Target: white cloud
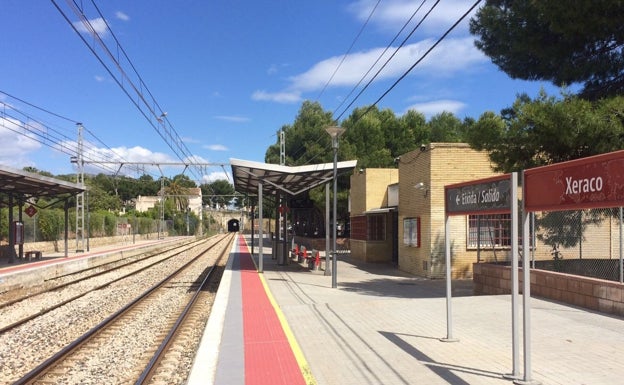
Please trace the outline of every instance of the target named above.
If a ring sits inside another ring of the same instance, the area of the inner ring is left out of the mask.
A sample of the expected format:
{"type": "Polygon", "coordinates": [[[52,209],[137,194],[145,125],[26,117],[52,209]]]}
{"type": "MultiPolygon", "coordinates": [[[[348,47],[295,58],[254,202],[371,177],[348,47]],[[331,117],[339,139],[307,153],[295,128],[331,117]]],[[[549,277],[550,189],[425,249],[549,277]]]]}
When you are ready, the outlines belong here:
{"type": "MultiPolygon", "coordinates": [[[[34,166],[30,156],[41,148],[42,144],[35,140],[36,136],[24,128],[24,123],[11,118],[0,117],[0,163],[12,167],[20,169],[26,166],[34,166]]],[[[30,125],[29,130],[37,130],[37,127],[30,125]]]]}
{"type": "Polygon", "coordinates": [[[194,138],[190,137],[183,137],[181,138],[182,142],[187,143],[200,143],[200,141],[194,138]]]}
{"type": "Polygon", "coordinates": [[[271,64],[267,70],[267,74],[272,75],[273,75],[280,72],[282,69],[288,67],[289,65],[285,63],[281,64],[271,64]]]}
{"type": "Polygon", "coordinates": [[[267,71],[268,74],[271,75],[272,75],[278,72],[278,66],[274,64],[272,64],[267,71]]]}
{"type": "Polygon", "coordinates": [[[224,171],[219,171],[221,172],[213,172],[203,176],[202,180],[204,183],[208,183],[213,182],[219,180],[228,180],[231,184],[232,178],[231,174],[224,171]]]}
{"type": "Polygon", "coordinates": [[[96,82],[104,82],[105,80],[105,78],[104,77],[99,75],[95,75],[95,78],[96,82]]]}
{"type": "Polygon", "coordinates": [[[302,100],[300,91],[286,91],[270,93],[263,90],[257,90],[252,95],[252,99],[258,101],[272,101],[280,103],[297,103],[302,100]]]}
{"type": "Polygon", "coordinates": [[[207,145],[203,147],[205,148],[214,151],[228,151],[228,149],[226,146],[218,144],[213,144],[211,145],[207,145]]]}
{"type": "MultiPolygon", "coordinates": [[[[375,76],[374,82],[396,80],[417,63],[408,76],[421,81],[451,77],[469,73],[482,64],[489,62],[488,58],[474,46],[474,38],[468,34],[467,19],[423,58],[424,54],[435,44],[441,33],[447,30],[472,5],[460,0],[453,0],[437,6],[427,21],[431,28],[423,27],[419,29],[420,40],[404,46],[395,53],[396,46],[386,50],[384,45],[352,52],[348,56],[338,55],[324,59],[311,66],[307,71],[291,76],[283,89],[274,91],[258,90],[252,94],[252,99],[258,101],[271,101],[281,103],[297,103],[304,99],[304,94],[318,91],[324,88],[329,80],[328,88],[350,88],[361,82],[360,86],[366,84],[375,76]],[[367,77],[361,80],[367,72],[367,77]]],[[[401,23],[406,21],[418,6],[421,1],[389,0],[380,3],[373,18],[374,22],[391,27],[396,31],[401,23]]],[[[361,0],[351,3],[348,10],[360,20],[366,20],[377,2],[373,0],[361,0]]],[[[423,9],[418,15],[423,15],[427,11],[423,9]]],[[[277,69],[272,65],[270,73],[277,69]]]]}
{"type": "Polygon", "coordinates": [[[121,11],[117,11],[115,14],[116,18],[123,21],[129,21],[130,19],[130,17],[125,13],[121,11]]]}
{"type": "Polygon", "coordinates": [[[407,110],[414,110],[423,114],[428,118],[429,118],[439,113],[446,112],[450,112],[456,115],[459,112],[466,107],[466,104],[462,102],[454,100],[436,100],[432,101],[414,104],[408,107],[407,110]]]}
{"type": "MultiPolygon", "coordinates": [[[[383,2],[379,3],[371,20],[371,23],[389,32],[393,35],[398,31],[398,26],[404,25],[415,11],[416,11],[422,2],[409,0],[388,0],[383,2]]],[[[433,10],[422,24],[417,31],[421,33],[429,33],[440,34],[444,32],[452,25],[472,6],[472,2],[467,2],[464,0],[450,0],[439,3],[433,10]]],[[[367,20],[377,0],[360,0],[350,4],[347,9],[352,14],[360,21],[363,22],[367,20]]],[[[430,4],[426,3],[418,11],[407,28],[409,30],[413,29],[422,18],[431,8],[430,4]]],[[[469,16],[464,19],[464,24],[476,11],[475,9],[469,16]]],[[[463,28],[460,33],[467,34],[468,32],[467,28],[463,28]]]]}
{"type": "MultiPolygon", "coordinates": [[[[475,65],[487,61],[486,57],[474,47],[472,38],[463,38],[459,39],[446,39],[427,55],[411,72],[411,76],[434,76],[438,77],[449,76],[475,65]]],[[[348,55],[345,59],[339,70],[335,73],[330,86],[352,86],[358,83],[361,78],[382,54],[384,49],[380,47],[348,55]]],[[[429,38],[416,43],[405,46],[394,55],[387,66],[380,72],[375,81],[391,78],[395,79],[404,74],[430,47],[435,42],[429,38]]],[[[343,56],[336,56],[317,63],[309,70],[291,78],[291,89],[301,91],[312,91],[321,89],[334,72],[343,56]]],[[[388,50],[369,75],[369,78],[377,72],[394,51],[388,50]]]]}
{"type": "Polygon", "coordinates": [[[220,120],[237,123],[243,123],[248,122],[251,120],[250,119],[246,117],[237,116],[217,115],[219,116],[215,116],[215,118],[220,120]]]}
{"type": "Polygon", "coordinates": [[[102,18],[97,18],[95,19],[87,20],[85,23],[81,22],[74,22],[73,24],[76,29],[80,32],[85,33],[92,34],[92,30],[99,35],[105,35],[108,31],[108,29],[105,20],[102,18]],[[86,22],[89,25],[85,25],[86,22]]]}
{"type": "Polygon", "coordinates": [[[35,140],[35,136],[30,130],[37,130],[38,128],[32,125],[28,126],[28,130],[26,129],[23,122],[15,119],[0,117],[0,161],[5,164],[12,163],[12,159],[22,158],[26,155],[41,148],[42,144],[35,140]]]}
{"type": "MultiPolygon", "coordinates": [[[[84,152],[85,168],[87,172],[92,172],[96,173],[117,171],[121,162],[132,163],[142,163],[139,165],[127,165],[122,168],[120,172],[125,175],[135,175],[137,168],[144,170],[144,172],[154,174],[160,174],[160,171],[156,165],[160,163],[171,163],[180,162],[177,158],[173,158],[164,153],[154,152],[141,146],[127,147],[99,148],[92,143],[84,142],[84,152]]],[[[76,149],[78,144],[74,141],[65,141],[57,144],[56,148],[76,149]]]]}

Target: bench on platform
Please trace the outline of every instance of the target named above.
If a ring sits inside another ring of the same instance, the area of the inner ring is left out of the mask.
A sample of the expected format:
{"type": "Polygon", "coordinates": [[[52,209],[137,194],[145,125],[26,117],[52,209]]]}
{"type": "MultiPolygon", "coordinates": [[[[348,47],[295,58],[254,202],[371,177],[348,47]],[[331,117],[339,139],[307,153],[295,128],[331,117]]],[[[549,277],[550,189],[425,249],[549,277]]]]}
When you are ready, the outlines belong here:
{"type": "Polygon", "coordinates": [[[24,256],[26,260],[30,261],[33,257],[40,260],[41,258],[42,260],[42,251],[34,250],[30,250],[32,251],[26,251],[24,252],[24,256]]]}

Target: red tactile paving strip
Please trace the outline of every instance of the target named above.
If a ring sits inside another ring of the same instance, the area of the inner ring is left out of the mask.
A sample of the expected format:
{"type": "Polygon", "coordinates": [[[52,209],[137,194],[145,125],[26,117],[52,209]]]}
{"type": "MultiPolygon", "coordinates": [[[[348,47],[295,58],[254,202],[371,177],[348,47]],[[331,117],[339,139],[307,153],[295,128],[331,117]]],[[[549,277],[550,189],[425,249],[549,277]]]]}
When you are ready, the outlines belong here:
{"type": "Polygon", "coordinates": [[[244,333],[245,385],[258,385],[262,384],[273,385],[295,385],[300,384],[305,385],[305,381],[279,319],[271,304],[259,277],[244,239],[239,236],[243,324],[244,333]]]}

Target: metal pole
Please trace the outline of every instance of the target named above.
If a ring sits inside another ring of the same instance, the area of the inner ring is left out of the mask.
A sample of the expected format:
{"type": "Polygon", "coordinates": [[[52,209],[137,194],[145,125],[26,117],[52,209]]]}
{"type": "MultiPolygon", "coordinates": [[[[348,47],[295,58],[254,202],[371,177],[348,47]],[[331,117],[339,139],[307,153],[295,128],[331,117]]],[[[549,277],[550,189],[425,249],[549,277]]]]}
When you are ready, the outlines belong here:
{"type": "Polygon", "coordinates": [[[88,189],[85,193],[86,201],[85,199],[86,209],[86,249],[88,253],[90,250],[90,219],[89,202],[89,198],[88,189]]]}
{"type": "Polygon", "coordinates": [[[9,263],[13,263],[16,255],[14,245],[15,247],[15,231],[13,223],[14,221],[13,209],[14,201],[13,193],[9,193],[8,219],[9,233],[9,263]]]}
{"type": "Polygon", "coordinates": [[[338,142],[339,137],[345,130],[344,128],[336,126],[330,126],[325,129],[332,139],[333,156],[333,195],[334,193],[333,202],[333,243],[332,274],[332,288],[337,288],[337,257],[336,248],[337,226],[337,164],[338,142]]]}
{"type": "Polygon", "coordinates": [[[477,262],[480,263],[481,261],[481,217],[479,214],[477,217],[477,262]]]}
{"type": "MultiPolygon", "coordinates": [[[[511,248],[512,256],[511,279],[512,319],[512,350],[513,364],[511,377],[515,378],[519,378],[520,374],[519,366],[520,352],[519,309],[519,284],[518,280],[519,274],[518,266],[519,258],[519,251],[518,236],[519,232],[518,223],[518,196],[517,192],[518,180],[518,176],[515,171],[511,176],[511,248]]],[[[523,248],[523,268],[529,268],[528,248],[523,248]]],[[[524,233],[526,239],[528,239],[528,233],[524,233]]]]}
{"type": "Polygon", "coordinates": [[[624,254],[623,235],[623,231],[622,227],[623,223],[623,209],[621,206],[619,209],[619,281],[622,285],[624,277],[624,269],[623,258],[624,254]]]}
{"type": "Polygon", "coordinates": [[[326,195],[326,220],[325,231],[326,237],[325,235],[326,240],[325,255],[325,270],[324,275],[327,276],[332,275],[332,270],[330,264],[330,184],[326,183],[325,187],[326,195]]]}
{"type": "Polygon", "coordinates": [[[254,252],[254,241],[255,219],[255,207],[253,206],[251,206],[251,216],[252,214],[251,223],[251,253],[253,256],[254,252]]]}
{"type": "Polygon", "coordinates": [[[453,338],[452,327],[452,303],[451,299],[452,295],[452,287],[451,282],[452,274],[452,265],[450,241],[450,216],[446,215],[445,222],[445,259],[446,281],[446,302],[447,324],[447,337],[440,340],[446,342],[457,342],[458,340],[453,338]]]}
{"type": "MultiPolygon", "coordinates": [[[[530,293],[530,265],[524,262],[523,267],[523,320],[524,342],[524,377],[523,381],[526,383],[532,383],[531,362],[531,316],[530,293]]],[[[523,208],[523,250],[529,250],[529,238],[530,226],[528,213],[526,211],[526,207],[523,208]]]]}
{"type": "Polygon", "coordinates": [[[337,261],[336,248],[337,224],[337,162],[338,142],[338,138],[334,137],[332,140],[334,154],[333,165],[333,230],[332,265],[332,288],[337,288],[337,261]]]}
{"type": "Polygon", "coordinates": [[[263,273],[263,187],[262,182],[259,182],[258,187],[258,196],[259,218],[258,234],[259,244],[259,249],[258,253],[259,265],[258,264],[259,273],[263,273]]]}
{"type": "Polygon", "coordinates": [[[69,206],[68,201],[65,201],[64,206],[64,219],[65,223],[64,236],[64,257],[68,258],[68,242],[69,216],[68,209],[69,211],[69,206]]]}
{"type": "Polygon", "coordinates": [[[535,270],[535,252],[537,243],[536,242],[535,219],[535,214],[536,213],[533,212],[529,213],[531,222],[531,229],[533,229],[532,234],[532,240],[531,259],[532,263],[531,267],[535,270]]]}

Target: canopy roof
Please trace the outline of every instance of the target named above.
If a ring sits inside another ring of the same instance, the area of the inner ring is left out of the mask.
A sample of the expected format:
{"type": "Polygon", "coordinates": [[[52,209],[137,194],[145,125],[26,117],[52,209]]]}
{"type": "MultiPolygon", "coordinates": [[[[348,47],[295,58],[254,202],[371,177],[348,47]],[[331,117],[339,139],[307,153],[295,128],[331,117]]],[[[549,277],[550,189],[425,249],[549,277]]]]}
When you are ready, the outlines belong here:
{"type": "Polygon", "coordinates": [[[15,169],[0,164],[0,196],[0,204],[8,204],[8,195],[11,194],[18,199],[26,199],[32,197],[59,197],[75,195],[85,191],[85,187],[76,184],[45,176],[15,169]]]}
{"type": "MultiPolygon", "coordinates": [[[[263,193],[270,194],[280,191],[292,196],[298,195],[317,186],[327,183],[332,180],[333,176],[334,164],[332,163],[298,166],[285,166],[235,159],[230,159],[235,190],[240,193],[253,194],[257,194],[259,182],[262,181],[263,185],[263,193]]],[[[354,169],[357,163],[357,160],[337,162],[337,174],[345,173],[354,169]]]]}

